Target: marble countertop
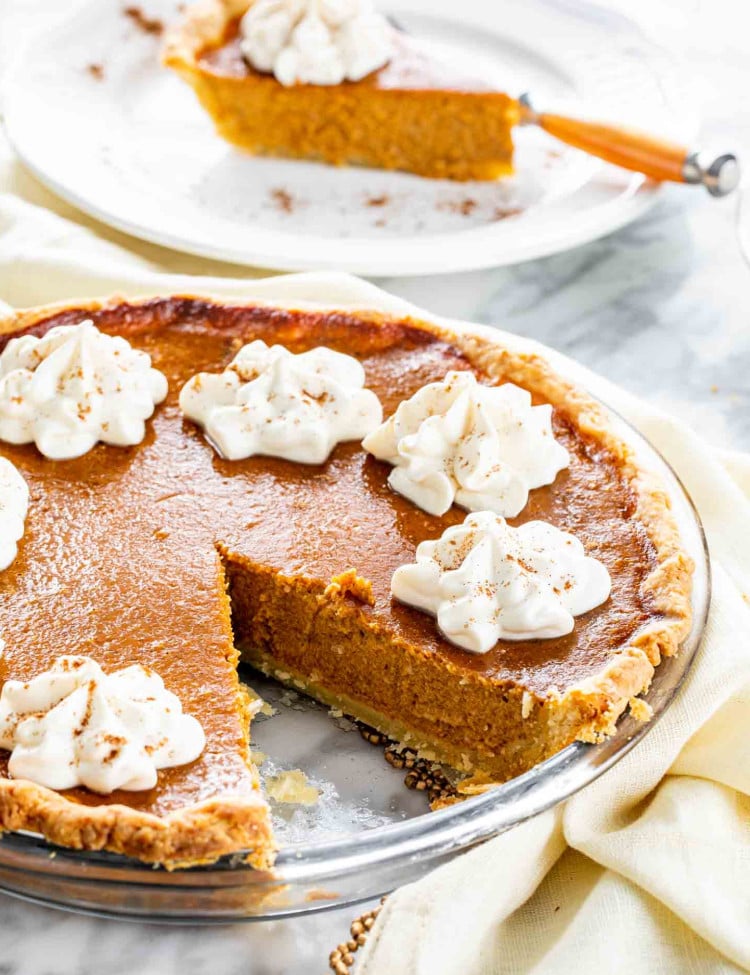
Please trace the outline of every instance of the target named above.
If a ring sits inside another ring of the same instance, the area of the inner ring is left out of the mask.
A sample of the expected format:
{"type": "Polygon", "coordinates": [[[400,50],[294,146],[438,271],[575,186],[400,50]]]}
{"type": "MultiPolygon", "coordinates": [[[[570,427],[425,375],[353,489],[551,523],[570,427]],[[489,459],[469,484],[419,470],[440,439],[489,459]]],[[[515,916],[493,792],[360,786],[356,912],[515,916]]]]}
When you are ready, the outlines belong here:
{"type": "MultiPolygon", "coordinates": [[[[716,202],[701,191],[676,187],[665,190],[656,207],[640,221],[605,239],[561,255],[509,268],[431,278],[382,279],[375,282],[423,307],[442,314],[502,326],[554,346],[635,393],[684,418],[715,446],[750,450],[750,272],[737,241],[738,197],[716,202]]],[[[5,975],[213,975],[291,975],[326,971],[328,951],[345,936],[358,907],[287,921],[195,929],[107,921],[42,908],[0,895],[0,974],[5,975]]],[[[724,148],[750,143],[750,101],[746,57],[714,35],[706,42],[691,49],[692,65],[713,78],[704,109],[712,124],[706,130],[707,141],[724,148]],[[733,99],[723,97],[731,88],[733,99]]],[[[699,17],[704,5],[697,3],[695,13],[699,17]]]]}

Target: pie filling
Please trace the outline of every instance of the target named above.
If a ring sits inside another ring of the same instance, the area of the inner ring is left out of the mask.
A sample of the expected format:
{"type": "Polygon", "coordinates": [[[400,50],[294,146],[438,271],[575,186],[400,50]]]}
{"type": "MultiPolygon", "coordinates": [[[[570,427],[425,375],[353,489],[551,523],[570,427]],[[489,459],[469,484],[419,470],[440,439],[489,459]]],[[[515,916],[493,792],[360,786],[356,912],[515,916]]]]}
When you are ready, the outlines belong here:
{"type": "MultiPolygon", "coordinates": [[[[220,372],[245,343],[258,339],[299,352],[322,345],[358,358],[387,418],[404,399],[453,370],[472,370],[483,382],[519,381],[513,373],[489,377],[473,366],[462,350],[414,323],[328,313],[216,305],[204,300],[175,298],[59,312],[32,325],[32,334],[90,317],[101,331],[119,334],[147,353],[169,382],[169,394],[149,422],[144,442],[132,447],[97,446],[76,460],[49,461],[32,446],[2,445],[2,453],[20,469],[30,488],[29,514],[16,561],[1,574],[0,631],[5,641],[0,678],[29,679],[64,653],[91,656],[108,672],[137,662],[153,668],[205,730],[206,747],[196,762],[160,771],[154,789],[101,796],[80,787],[62,793],[72,803],[89,807],[119,805],[164,818],[217,797],[238,802],[258,796],[258,780],[248,758],[246,698],[237,676],[238,646],[247,662],[455,766],[478,769],[498,781],[524,771],[577,738],[591,738],[608,727],[628,700],[579,692],[629,647],[641,628],[662,618],[662,609],[644,581],[657,565],[657,549],[637,514],[638,497],[619,459],[556,405],[553,432],[572,460],[550,486],[534,490],[514,525],[540,518],[575,534],[612,575],[612,594],[604,604],[576,619],[572,634],[552,639],[499,643],[486,654],[472,655],[441,638],[432,617],[392,599],[389,585],[395,568],[413,561],[417,544],[464,520],[466,512],[454,507],[442,516],[429,515],[387,486],[390,468],[353,442],[338,444],[325,464],[309,465],[261,456],[231,461],[221,458],[177,406],[180,388],[199,371],[220,372]]],[[[247,833],[222,841],[243,848],[251,842],[247,833]]],[[[7,778],[7,753],[1,753],[0,774],[7,778]]],[[[143,859],[160,858],[143,843],[143,859]]],[[[218,846],[200,859],[228,851],[218,846]]]]}

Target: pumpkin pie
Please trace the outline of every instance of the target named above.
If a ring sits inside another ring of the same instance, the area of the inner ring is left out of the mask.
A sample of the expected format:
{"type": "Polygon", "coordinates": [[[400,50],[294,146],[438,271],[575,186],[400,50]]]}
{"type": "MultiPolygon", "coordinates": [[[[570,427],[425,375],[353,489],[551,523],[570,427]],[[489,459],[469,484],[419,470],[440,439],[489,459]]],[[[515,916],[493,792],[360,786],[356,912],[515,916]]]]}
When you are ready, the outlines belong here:
{"type": "Polygon", "coordinates": [[[251,5],[247,0],[209,0],[189,9],[182,22],[169,32],[162,59],[191,85],[221,134],[228,141],[254,154],[324,161],[335,165],[354,164],[457,180],[492,180],[512,172],[512,126],[518,122],[518,103],[480,77],[472,77],[444,61],[409,35],[393,30],[391,57],[382,67],[357,80],[331,84],[282,84],[272,73],[259,71],[246,60],[241,49],[240,20],[251,5]]]}
{"type": "Polygon", "coordinates": [[[0,679],[28,680],[65,653],[89,655],[108,672],[137,662],[154,669],[205,730],[206,746],[195,762],[161,770],[154,788],[101,795],[80,787],[58,791],[8,776],[8,752],[0,752],[0,828],[34,830],[56,843],[79,849],[104,849],[171,866],[204,862],[241,850],[259,868],[270,865],[275,850],[269,816],[248,751],[250,707],[236,670],[239,659],[456,768],[503,780],[527,770],[575,740],[594,741],[612,732],[619,715],[648,685],[662,656],[675,653],[690,624],[691,561],[683,551],[664,490],[640,468],[596,402],[555,374],[541,358],[512,351],[480,335],[456,334],[428,322],[362,313],[227,304],[194,296],[90,302],[18,312],[1,322],[0,351],[11,337],[90,319],[103,332],[124,337],[167,377],[169,392],[148,423],[145,439],[133,447],[99,445],[77,459],[49,461],[32,445],[1,444],[0,451],[22,474],[31,491],[25,531],[14,562],[0,574],[0,632],[4,640],[0,679]],[[578,618],[572,633],[553,639],[501,641],[486,654],[471,654],[444,639],[429,616],[390,597],[394,569],[413,560],[416,546],[464,520],[465,511],[430,515],[387,486],[390,468],[355,441],[337,444],[326,463],[311,465],[262,456],[224,460],[179,409],[179,390],[197,372],[220,372],[242,346],[256,338],[298,352],[322,345],[359,359],[387,417],[419,389],[453,371],[470,371],[486,385],[512,381],[553,407],[553,433],[570,454],[570,464],[548,486],[535,489],[513,526],[538,518],[573,532],[609,571],[613,587],[609,600],[578,618]]]}

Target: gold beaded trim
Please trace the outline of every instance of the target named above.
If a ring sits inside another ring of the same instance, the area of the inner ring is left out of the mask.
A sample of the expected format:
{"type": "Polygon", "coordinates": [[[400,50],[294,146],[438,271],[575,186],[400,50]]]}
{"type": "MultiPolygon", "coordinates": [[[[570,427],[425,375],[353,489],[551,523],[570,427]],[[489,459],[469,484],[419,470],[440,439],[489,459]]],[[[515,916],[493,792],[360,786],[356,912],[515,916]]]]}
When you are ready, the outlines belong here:
{"type": "Polygon", "coordinates": [[[388,739],[385,735],[360,722],[356,722],[359,728],[362,738],[371,744],[383,748],[386,761],[394,768],[408,770],[403,782],[407,788],[426,792],[431,806],[441,804],[459,797],[457,791],[441,769],[439,765],[419,757],[415,750],[388,739]]]}
{"type": "MultiPolygon", "coordinates": [[[[418,753],[413,749],[399,744],[380,732],[354,719],[364,741],[377,747],[382,747],[385,759],[394,768],[407,771],[403,782],[407,788],[426,792],[431,807],[458,798],[457,790],[438,765],[419,757],[418,753]]],[[[349,975],[355,960],[354,955],[365,942],[387,897],[383,897],[379,906],[363,914],[353,921],[350,928],[350,940],[341,943],[329,954],[329,968],[337,975],[349,975]]]]}
{"type": "Polygon", "coordinates": [[[350,940],[340,943],[329,955],[329,968],[337,975],[350,975],[351,968],[355,960],[354,956],[360,947],[364,945],[386,898],[384,896],[377,907],[361,915],[353,921],[350,927],[350,940]]]}

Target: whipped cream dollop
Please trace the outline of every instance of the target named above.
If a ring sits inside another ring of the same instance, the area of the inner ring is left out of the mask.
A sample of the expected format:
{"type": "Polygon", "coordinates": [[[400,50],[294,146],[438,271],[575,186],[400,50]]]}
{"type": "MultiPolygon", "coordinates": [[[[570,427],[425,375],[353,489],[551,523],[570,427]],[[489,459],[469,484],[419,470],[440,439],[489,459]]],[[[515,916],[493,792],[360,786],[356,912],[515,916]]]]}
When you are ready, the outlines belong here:
{"type": "Polygon", "coordinates": [[[0,356],[0,439],[16,444],[34,443],[43,455],[54,460],[75,458],[88,452],[98,441],[117,446],[135,445],[145,438],[145,421],[167,394],[167,381],[164,375],[152,367],[149,354],[133,348],[126,339],[104,334],[89,320],[76,325],[53,327],[42,338],[27,334],[10,340],[0,356]]]}
{"type": "Polygon", "coordinates": [[[443,514],[455,503],[469,510],[490,510],[507,517],[515,517],[527,503],[529,490],[553,482],[559,471],[569,465],[569,454],[554,438],[551,423],[551,405],[532,406],[530,393],[510,383],[499,386],[482,386],[471,372],[449,372],[443,381],[428,384],[399,406],[394,415],[364,440],[362,445],[376,457],[395,465],[388,479],[390,486],[430,514],[443,514]]]}
{"type": "Polygon", "coordinates": [[[157,781],[157,770],[193,762],[205,748],[205,736],[199,721],[183,713],[180,700],[166,689],[158,674],[138,664],[107,674],[89,656],[60,656],[50,669],[26,682],[7,680],[0,694],[0,747],[12,751],[8,767],[11,777],[27,779],[57,791],[82,786],[106,795],[117,789],[137,791],[154,788],[157,781]]]}
{"type": "Polygon", "coordinates": [[[436,616],[439,629],[449,641],[473,653],[486,653],[500,640],[524,640],[560,637],[573,631],[575,617],[592,609],[607,600],[611,587],[610,575],[602,563],[586,554],[580,540],[544,521],[533,521],[512,529],[501,516],[485,511],[469,515],[462,524],[448,528],[438,540],[425,541],[416,548],[416,562],[397,569],[392,578],[392,594],[398,600],[436,616]]]}
{"type": "Polygon", "coordinates": [[[29,491],[25,480],[13,464],[5,458],[0,458],[0,570],[7,569],[17,556],[17,544],[24,534],[25,520],[28,511],[29,491]]]}
{"type": "Polygon", "coordinates": [[[346,80],[357,81],[386,64],[392,55],[392,29],[385,18],[376,11],[371,0],[254,0],[241,22],[241,51],[246,60],[258,71],[272,73],[281,84],[288,86],[296,84],[337,85],[346,80]]]}
{"type": "Polygon", "coordinates": [[[310,464],[324,464],[337,442],[360,439],[379,425],[382,419],[382,407],[375,393],[364,387],[365,375],[362,365],[352,357],[322,346],[297,355],[279,345],[269,347],[261,340],[255,340],[241,349],[221,374],[200,373],[187,382],[180,393],[180,405],[185,415],[203,428],[209,441],[225,459],[236,460],[259,454],[310,464]]]}

